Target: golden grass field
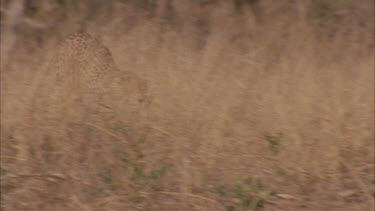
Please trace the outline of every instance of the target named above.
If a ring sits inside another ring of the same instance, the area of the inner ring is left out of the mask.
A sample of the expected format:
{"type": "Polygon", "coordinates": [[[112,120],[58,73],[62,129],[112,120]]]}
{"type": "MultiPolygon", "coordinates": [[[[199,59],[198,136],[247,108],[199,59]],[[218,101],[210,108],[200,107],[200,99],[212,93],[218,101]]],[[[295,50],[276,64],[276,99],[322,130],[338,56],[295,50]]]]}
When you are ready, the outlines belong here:
{"type": "Polygon", "coordinates": [[[307,0],[303,1],[275,1],[271,0],[251,1],[223,1],[161,1],[112,0],[105,3],[98,1],[19,1],[1,0],[1,27],[1,211],[126,210],[182,210],[227,211],[256,210],[267,211],[312,210],[373,210],[375,193],[374,162],[374,2],[370,0],[348,1],[307,0]],[[23,11],[23,19],[12,19],[12,11],[23,11]],[[23,10],[17,10],[17,2],[24,2],[23,10]]]}

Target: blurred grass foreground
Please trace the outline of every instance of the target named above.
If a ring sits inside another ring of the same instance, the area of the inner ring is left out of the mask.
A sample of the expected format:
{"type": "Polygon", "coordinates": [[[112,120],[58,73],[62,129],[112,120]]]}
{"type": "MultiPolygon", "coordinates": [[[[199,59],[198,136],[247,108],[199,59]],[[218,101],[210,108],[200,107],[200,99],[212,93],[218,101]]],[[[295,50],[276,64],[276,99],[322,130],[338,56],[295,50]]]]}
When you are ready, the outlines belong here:
{"type": "Polygon", "coordinates": [[[207,211],[276,210],[374,210],[374,64],[374,0],[198,0],[194,1],[184,0],[1,0],[1,210],[8,211],[52,210],[56,211],[77,210],[203,210],[207,211]]]}

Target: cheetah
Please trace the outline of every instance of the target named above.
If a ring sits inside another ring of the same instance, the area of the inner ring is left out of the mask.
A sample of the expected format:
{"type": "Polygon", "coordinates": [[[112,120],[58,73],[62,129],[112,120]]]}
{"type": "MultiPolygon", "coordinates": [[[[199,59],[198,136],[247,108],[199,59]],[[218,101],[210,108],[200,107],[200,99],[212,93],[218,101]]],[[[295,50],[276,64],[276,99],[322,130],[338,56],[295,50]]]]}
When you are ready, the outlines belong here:
{"type": "Polygon", "coordinates": [[[147,83],[143,80],[133,73],[119,70],[116,65],[109,49],[97,38],[87,33],[76,33],[69,36],[58,48],[51,63],[48,67],[48,74],[51,76],[49,86],[40,91],[49,93],[44,95],[44,99],[39,99],[39,105],[35,103],[34,108],[42,108],[49,107],[46,113],[53,114],[59,114],[60,118],[68,118],[68,111],[74,113],[71,117],[77,116],[77,113],[90,115],[106,109],[115,110],[122,113],[126,112],[133,113],[140,110],[147,101],[147,83]]]}
{"type": "Polygon", "coordinates": [[[76,92],[84,90],[89,90],[93,91],[101,85],[100,83],[104,80],[115,76],[118,71],[111,54],[107,47],[106,47],[96,38],[86,33],[75,33],[77,34],[70,35],[62,44],[57,52],[56,61],[53,68],[56,73],[56,78],[59,86],[72,89],[76,92]]]}

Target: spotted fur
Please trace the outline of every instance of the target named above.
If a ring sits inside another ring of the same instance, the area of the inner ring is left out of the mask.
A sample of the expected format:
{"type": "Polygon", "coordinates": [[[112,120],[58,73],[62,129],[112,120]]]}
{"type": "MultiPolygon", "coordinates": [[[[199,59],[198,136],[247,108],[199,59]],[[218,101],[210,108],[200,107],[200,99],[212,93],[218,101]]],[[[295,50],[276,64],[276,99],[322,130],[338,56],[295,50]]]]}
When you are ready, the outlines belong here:
{"type": "Polygon", "coordinates": [[[100,40],[86,33],[77,33],[68,37],[55,52],[54,58],[48,68],[49,75],[52,82],[46,82],[39,93],[45,92],[35,101],[34,110],[40,108],[46,108],[52,116],[58,116],[52,118],[68,118],[95,113],[104,109],[110,110],[114,110],[118,113],[137,113],[147,101],[147,83],[129,71],[121,71],[117,68],[110,51],[100,40]],[[73,113],[68,117],[68,112],[73,113]]]}
{"type": "Polygon", "coordinates": [[[108,48],[103,45],[102,42],[88,34],[84,33],[78,33],[70,36],[65,40],[57,52],[56,61],[54,65],[54,70],[56,73],[57,85],[63,87],[71,92],[77,93],[88,92],[99,92],[100,89],[108,83],[108,80],[114,80],[118,70],[115,64],[112,56],[108,48]]]}

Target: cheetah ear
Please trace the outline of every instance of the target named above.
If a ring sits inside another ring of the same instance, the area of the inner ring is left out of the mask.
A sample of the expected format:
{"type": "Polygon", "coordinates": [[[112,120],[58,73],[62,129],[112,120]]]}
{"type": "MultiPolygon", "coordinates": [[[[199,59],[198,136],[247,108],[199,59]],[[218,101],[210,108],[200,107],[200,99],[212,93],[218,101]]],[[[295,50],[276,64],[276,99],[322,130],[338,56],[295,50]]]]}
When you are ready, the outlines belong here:
{"type": "Polygon", "coordinates": [[[103,43],[103,39],[101,34],[99,33],[95,33],[91,35],[101,43],[103,43]]]}
{"type": "Polygon", "coordinates": [[[100,34],[102,34],[100,28],[96,27],[98,26],[92,27],[91,28],[89,23],[89,26],[85,27],[84,32],[85,33],[90,35],[95,39],[96,39],[101,42],[103,41],[102,35],[100,34]]]}
{"type": "Polygon", "coordinates": [[[73,34],[91,34],[87,31],[86,27],[81,27],[80,29],[76,31],[77,32],[73,34]]]}
{"type": "Polygon", "coordinates": [[[100,42],[102,42],[103,41],[101,33],[99,33],[100,31],[92,27],[84,26],[85,27],[81,27],[75,34],[85,34],[99,41],[100,42]]]}

